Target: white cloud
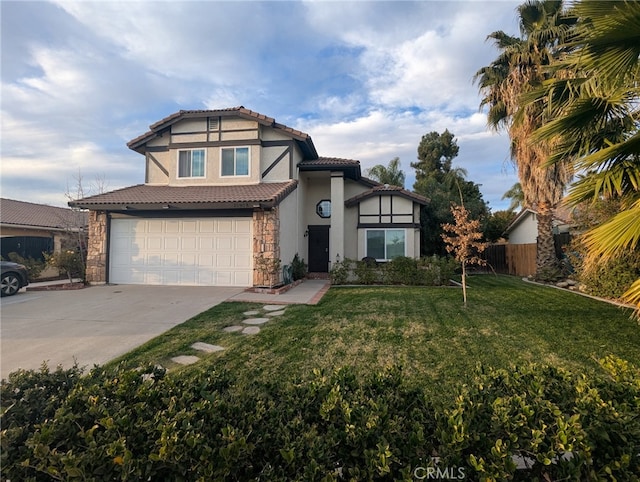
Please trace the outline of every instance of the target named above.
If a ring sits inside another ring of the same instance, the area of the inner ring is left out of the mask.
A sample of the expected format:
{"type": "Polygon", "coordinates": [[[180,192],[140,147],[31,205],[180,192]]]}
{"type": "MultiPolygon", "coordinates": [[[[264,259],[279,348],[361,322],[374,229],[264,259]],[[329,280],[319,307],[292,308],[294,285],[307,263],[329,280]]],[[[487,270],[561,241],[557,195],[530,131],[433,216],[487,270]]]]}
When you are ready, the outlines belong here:
{"type": "Polygon", "coordinates": [[[144,182],[142,157],[126,149],[126,142],[148,130],[148,125],[180,109],[215,108],[244,105],[309,133],[321,155],[361,159],[364,169],[399,156],[408,175],[422,134],[448,129],[457,136],[461,148],[458,160],[470,172],[470,179],[493,187],[496,163],[502,166],[509,149],[503,138],[486,130],[484,115],[477,113],[478,93],[470,78],[496,54],[483,40],[489,32],[502,28],[514,33],[512,2],[89,2],[74,1],[53,3],[8,2],[2,6],[2,189],[18,199],[52,201],[80,169],[87,179],[106,172],[111,188],[144,182]],[[28,19],[32,29],[14,28],[28,19]]]}

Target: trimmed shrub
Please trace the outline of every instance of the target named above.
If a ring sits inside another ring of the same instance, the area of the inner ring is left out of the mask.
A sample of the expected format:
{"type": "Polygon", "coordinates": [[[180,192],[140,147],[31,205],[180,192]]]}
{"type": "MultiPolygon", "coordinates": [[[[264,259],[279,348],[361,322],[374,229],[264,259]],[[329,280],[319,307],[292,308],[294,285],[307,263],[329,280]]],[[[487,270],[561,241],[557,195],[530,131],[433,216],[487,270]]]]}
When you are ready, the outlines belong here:
{"type": "Polygon", "coordinates": [[[577,375],[554,367],[532,365],[501,370],[479,367],[472,383],[462,389],[455,399],[436,410],[421,388],[405,385],[401,369],[395,366],[361,380],[348,368],[329,373],[315,370],[308,380],[286,380],[240,384],[227,372],[184,371],[171,374],[152,366],[137,370],[95,368],[82,378],[77,368],[67,371],[18,372],[2,383],[3,410],[1,435],[3,478],[13,480],[371,480],[414,480],[430,473],[448,474],[445,478],[477,480],[637,480],[640,472],[640,371],[626,362],[612,357],[600,361],[606,376],[577,375]]]}
{"type": "Polygon", "coordinates": [[[417,260],[409,257],[398,257],[386,263],[373,263],[367,258],[360,261],[345,259],[341,262],[334,263],[330,272],[331,283],[337,285],[351,283],[367,285],[376,284],[419,285],[435,286],[446,285],[453,276],[459,264],[454,259],[446,257],[439,257],[435,255],[417,260]]]}
{"type": "Polygon", "coordinates": [[[638,480],[640,463],[640,371],[621,360],[611,357],[600,361],[608,377],[587,377],[549,366],[514,367],[508,370],[479,369],[472,384],[464,389],[452,406],[444,410],[439,420],[437,434],[444,465],[458,465],[480,480],[638,480]]]}

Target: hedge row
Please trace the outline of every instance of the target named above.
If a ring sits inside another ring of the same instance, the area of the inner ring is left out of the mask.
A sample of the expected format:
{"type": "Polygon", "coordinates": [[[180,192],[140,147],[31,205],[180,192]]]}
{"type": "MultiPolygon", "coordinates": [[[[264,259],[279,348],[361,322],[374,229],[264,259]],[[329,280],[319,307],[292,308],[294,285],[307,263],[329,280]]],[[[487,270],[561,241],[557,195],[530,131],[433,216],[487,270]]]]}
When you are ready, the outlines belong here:
{"type": "Polygon", "coordinates": [[[385,263],[378,263],[372,259],[354,260],[347,258],[333,264],[330,273],[331,283],[339,285],[353,283],[365,285],[377,284],[396,285],[419,285],[436,286],[447,285],[454,274],[459,265],[453,258],[440,257],[434,256],[417,259],[402,256],[385,263]]]}
{"type": "Polygon", "coordinates": [[[640,469],[640,371],[617,358],[603,360],[604,376],[588,377],[545,366],[529,366],[505,370],[479,369],[472,384],[463,388],[448,407],[433,407],[422,391],[404,384],[401,368],[395,367],[359,381],[348,368],[327,375],[316,370],[309,380],[241,385],[232,375],[223,372],[197,373],[188,376],[170,375],[159,369],[131,370],[97,368],[81,377],[78,368],[16,372],[2,383],[2,475],[5,480],[317,480],[420,480],[442,478],[465,480],[637,480],[640,469]]]}

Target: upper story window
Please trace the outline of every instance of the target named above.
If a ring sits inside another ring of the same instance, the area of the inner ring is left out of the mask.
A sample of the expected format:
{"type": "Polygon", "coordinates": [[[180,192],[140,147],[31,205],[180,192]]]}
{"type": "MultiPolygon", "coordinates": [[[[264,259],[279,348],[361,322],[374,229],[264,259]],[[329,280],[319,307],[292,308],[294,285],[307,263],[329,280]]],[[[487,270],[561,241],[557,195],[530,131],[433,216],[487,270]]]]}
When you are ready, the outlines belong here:
{"type": "Polygon", "coordinates": [[[249,176],[249,147],[236,147],[234,148],[221,148],[221,176],[249,176]]]}
{"type": "Polygon", "coordinates": [[[322,218],[330,218],[331,216],[331,201],[329,200],[323,200],[319,202],[318,202],[316,206],[316,213],[322,218]]]}
{"type": "Polygon", "coordinates": [[[194,149],[192,150],[178,150],[178,178],[182,178],[205,177],[205,149],[194,149]]]}

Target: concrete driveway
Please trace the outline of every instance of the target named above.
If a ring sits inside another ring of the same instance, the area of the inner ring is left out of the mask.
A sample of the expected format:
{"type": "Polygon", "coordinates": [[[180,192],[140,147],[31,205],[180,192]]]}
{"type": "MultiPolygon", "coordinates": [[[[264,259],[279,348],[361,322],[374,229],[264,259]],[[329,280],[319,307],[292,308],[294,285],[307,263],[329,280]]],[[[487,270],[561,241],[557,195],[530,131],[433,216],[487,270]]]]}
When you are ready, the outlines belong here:
{"type": "Polygon", "coordinates": [[[125,353],[197,314],[243,291],[242,288],[112,285],[108,286],[96,286],[74,291],[45,291],[21,292],[14,296],[0,299],[1,318],[0,331],[0,372],[3,379],[18,368],[37,369],[45,360],[51,370],[60,364],[69,369],[77,359],[78,365],[90,368],[95,364],[103,364],[125,353]]]}

